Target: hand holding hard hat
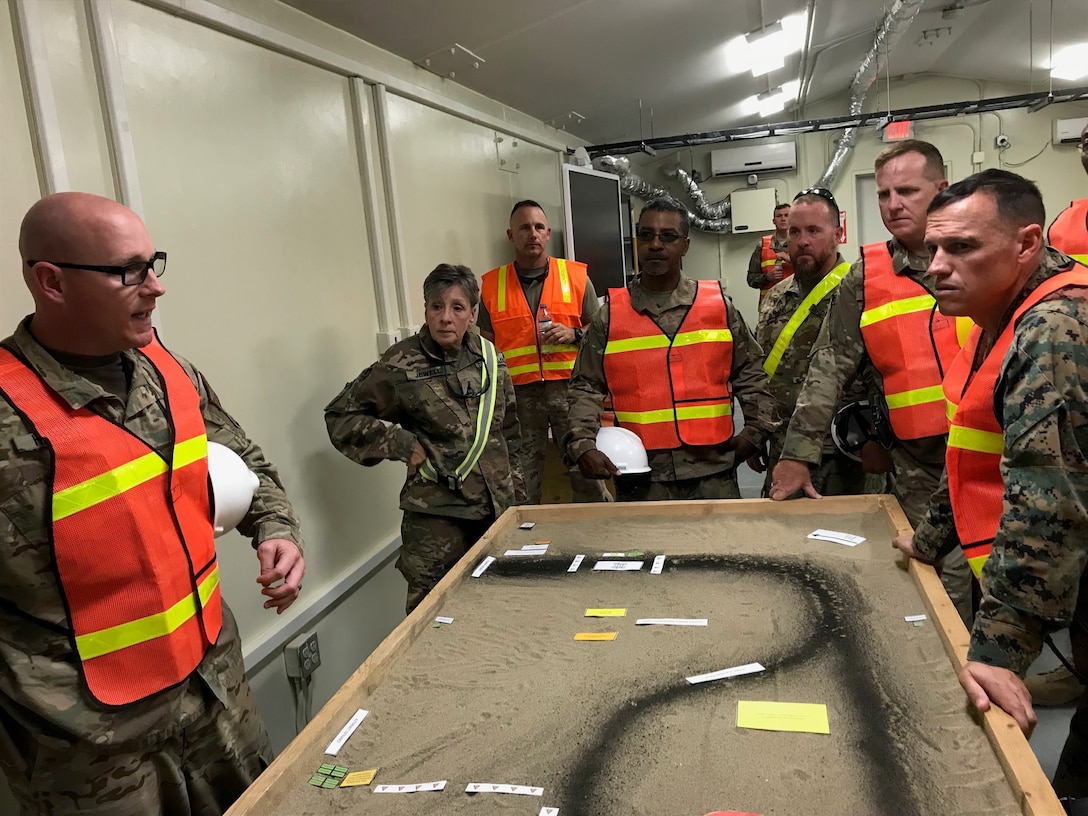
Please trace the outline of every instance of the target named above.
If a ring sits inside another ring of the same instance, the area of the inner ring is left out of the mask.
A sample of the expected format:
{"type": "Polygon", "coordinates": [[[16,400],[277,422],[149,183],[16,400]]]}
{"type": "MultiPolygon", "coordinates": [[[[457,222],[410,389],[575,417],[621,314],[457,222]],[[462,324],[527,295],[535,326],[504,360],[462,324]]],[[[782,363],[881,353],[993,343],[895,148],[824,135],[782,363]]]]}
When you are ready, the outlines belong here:
{"type": "Polygon", "coordinates": [[[208,470],[212,488],[212,496],[214,536],[217,538],[236,527],[248,511],[259,483],[259,479],[239,456],[226,446],[213,442],[208,442],[208,470]]]}
{"type": "Polygon", "coordinates": [[[614,475],[628,475],[641,474],[650,472],[646,451],[639,437],[630,430],[617,426],[602,426],[598,431],[596,439],[596,451],[589,451],[578,460],[583,473],[591,478],[608,478],[614,475]],[[595,471],[592,475],[586,472],[587,467],[595,471]],[[593,468],[595,464],[605,466],[593,468]],[[613,466],[609,471],[607,464],[613,466]],[[585,459],[590,459],[582,466],[585,459]],[[607,463],[601,462],[602,457],[607,463]],[[597,470],[603,472],[597,475],[597,470]]]}

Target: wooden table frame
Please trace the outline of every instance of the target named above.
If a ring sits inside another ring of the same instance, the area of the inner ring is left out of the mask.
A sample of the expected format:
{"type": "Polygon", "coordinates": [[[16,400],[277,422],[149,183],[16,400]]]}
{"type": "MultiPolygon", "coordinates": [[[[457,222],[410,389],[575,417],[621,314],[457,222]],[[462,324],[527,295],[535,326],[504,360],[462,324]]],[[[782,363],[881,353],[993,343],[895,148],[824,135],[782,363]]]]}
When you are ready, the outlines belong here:
{"type": "MultiPolygon", "coordinates": [[[[326,743],[381,683],[399,656],[432,621],[447,596],[466,578],[484,556],[496,551],[495,542],[526,520],[539,522],[553,520],[571,521],[604,519],[616,513],[614,504],[569,504],[514,507],[504,513],[466,556],[462,558],[417,608],[383,641],[296,738],[230,809],[227,816],[255,816],[268,812],[280,789],[297,783],[297,774],[287,775],[316,745],[326,743]]],[[[1064,816],[1064,810],[1027,741],[1013,719],[994,706],[981,716],[983,727],[1012,790],[1019,799],[1024,816],[1064,816]]],[[[929,618],[935,622],[949,659],[957,671],[965,664],[969,635],[933,568],[911,559],[908,568],[922,596],[929,618]]],[[[761,499],[743,499],[724,502],[647,502],[623,504],[624,517],[673,515],[684,516],[767,513],[768,501],[761,499]]],[[[807,499],[775,504],[775,514],[807,515],[813,513],[857,512],[860,501],[873,502],[885,512],[899,533],[911,533],[911,527],[897,502],[891,496],[845,496],[820,499],[818,507],[807,499]]]]}

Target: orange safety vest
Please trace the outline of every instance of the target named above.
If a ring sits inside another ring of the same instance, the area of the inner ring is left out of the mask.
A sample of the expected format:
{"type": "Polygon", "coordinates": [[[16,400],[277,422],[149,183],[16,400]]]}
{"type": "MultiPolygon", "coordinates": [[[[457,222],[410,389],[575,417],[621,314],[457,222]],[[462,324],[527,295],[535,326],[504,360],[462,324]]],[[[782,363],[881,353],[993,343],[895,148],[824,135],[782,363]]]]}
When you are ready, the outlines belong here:
{"type": "MultiPolygon", "coordinates": [[[[767,235],[762,238],[761,251],[761,269],[765,275],[769,275],[771,271],[778,261],[776,253],[772,246],[773,235],[767,235]]],[[[792,263],[788,260],[781,262],[784,275],[783,280],[793,275],[792,263]]],[[[768,279],[761,288],[760,295],[760,304],[766,296],[766,292],[777,283],[768,279]]]]}
{"type": "Polygon", "coordinates": [[[633,308],[628,289],[610,289],[608,338],[604,355],[604,372],[618,424],[635,432],[648,450],[675,449],[683,445],[716,445],[726,441],[733,435],[731,373],[733,346],[724,299],[718,282],[700,280],[695,299],[671,341],[651,318],[633,308]]]}
{"type": "Polygon", "coordinates": [[[1027,310],[1055,291],[1069,285],[1088,286],[1088,269],[1075,265],[1071,271],[1062,272],[1048,279],[1035,289],[1018,309],[977,371],[971,371],[982,329],[976,326],[971,332],[967,344],[951,366],[943,386],[951,424],[946,451],[946,463],[950,498],[957,534],[968,562],[975,576],[979,577],[990,552],[1002,516],[1004,486],[1000,471],[1000,463],[1004,447],[1003,431],[994,411],[994,393],[1006,354],[1011,344],[1018,320],[1027,310]]]}
{"type": "Polygon", "coordinates": [[[1047,242],[1062,252],[1070,256],[1081,264],[1088,265],[1088,198],[1072,201],[1070,206],[1061,212],[1048,229],[1047,242]]]}
{"type": "Polygon", "coordinates": [[[129,705],[187,680],[218,637],[223,618],[210,508],[206,432],[197,390],[179,363],[155,340],[143,350],[162,380],[175,439],[166,459],[129,431],[83,407],[74,409],[8,349],[0,349],[0,390],[52,451],[51,545],[56,571],[83,677],[92,698],[107,706],[129,705]]]}
{"type": "MultiPolygon", "coordinates": [[[[570,378],[578,350],[578,344],[541,345],[536,315],[531,312],[513,263],[486,272],[482,278],[481,297],[490,318],[497,348],[503,352],[513,384],[520,385],[547,380],[564,380],[570,378]]],[[[581,314],[587,279],[586,264],[550,257],[548,272],[544,280],[540,303],[546,304],[553,321],[572,328],[582,328],[581,314]]]]}
{"type": "Polygon", "coordinates": [[[941,382],[946,371],[965,341],[972,323],[969,319],[946,317],[938,311],[934,295],[920,283],[907,275],[897,275],[892,267],[890,247],[885,242],[862,246],[864,305],[859,325],[867,353],[882,377],[891,426],[898,440],[911,440],[948,434],[948,425],[941,382]]]}

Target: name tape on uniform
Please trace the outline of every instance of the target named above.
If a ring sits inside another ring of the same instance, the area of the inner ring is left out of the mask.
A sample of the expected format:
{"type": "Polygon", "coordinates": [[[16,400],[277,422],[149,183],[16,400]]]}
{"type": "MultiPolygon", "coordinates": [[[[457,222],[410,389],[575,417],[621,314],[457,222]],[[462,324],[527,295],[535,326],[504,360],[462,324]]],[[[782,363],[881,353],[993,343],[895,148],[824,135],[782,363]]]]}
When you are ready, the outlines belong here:
{"type": "Polygon", "coordinates": [[[766,668],[757,662],[742,665],[700,675],[685,678],[689,684],[695,684],[761,672],[766,668]]]}
{"type": "Polygon", "coordinates": [[[585,557],[584,554],[577,554],[574,558],[571,564],[567,570],[568,573],[572,573],[577,572],[585,557]]]}
{"type": "Polygon", "coordinates": [[[476,578],[481,577],[491,564],[495,562],[496,558],[492,556],[488,556],[472,571],[472,577],[476,578]]]}
{"type": "Polygon", "coordinates": [[[410,793],[432,791],[442,791],[447,783],[446,779],[439,781],[415,784],[399,785],[377,785],[373,790],[374,793],[410,793]]]}
{"type": "Polygon", "coordinates": [[[644,565],[644,561],[597,561],[593,568],[594,570],[613,571],[640,571],[644,565]]]}
{"type": "Polygon", "coordinates": [[[363,721],[369,713],[368,710],[359,709],[347,722],[325,750],[326,755],[335,756],[363,721]]]}
{"type": "Polygon", "coordinates": [[[652,574],[661,574],[664,566],[666,556],[662,555],[659,555],[654,558],[650,572],[652,574]]]}
{"type": "Polygon", "coordinates": [[[469,783],[464,791],[467,793],[493,793],[538,796],[543,796],[543,788],[537,787],[518,785],[483,783],[469,783]]]}

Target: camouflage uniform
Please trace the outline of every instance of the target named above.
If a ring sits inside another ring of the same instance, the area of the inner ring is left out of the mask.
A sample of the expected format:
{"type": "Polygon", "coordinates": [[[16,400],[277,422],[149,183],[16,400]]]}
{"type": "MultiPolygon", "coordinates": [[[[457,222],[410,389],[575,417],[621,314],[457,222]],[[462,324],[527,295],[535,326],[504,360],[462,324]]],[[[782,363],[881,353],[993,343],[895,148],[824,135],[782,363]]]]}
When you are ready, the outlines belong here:
{"type": "MultiPolygon", "coordinates": [[[[694,448],[683,446],[674,450],[648,450],[651,473],[646,476],[624,476],[616,479],[617,499],[622,501],[673,498],[740,498],[734,453],[723,445],[694,448]],[[712,477],[721,486],[712,491],[706,486],[698,488],[688,484],[712,477]]],[[[608,336],[609,307],[607,303],[597,314],[587,331],[574,368],[570,389],[570,432],[564,439],[563,447],[570,462],[575,463],[582,454],[595,448],[595,438],[601,422],[603,400],[609,394],[604,372],[604,352],[608,336]]],[[[733,303],[726,296],[727,321],[733,337],[733,357],[731,379],[734,395],[743,410],[745,426],[738,436],[760,447],[780,424],[761,364],[762,352],[733,303]]],[[[670,338],[674,336],[695,299],[697,285],[695,280],[682,275],[675,291],[663,293],[646,290],[636,281],[630,285],[632,307],[650,316],[670,338]]]]}
{"type": "MultiPolygon", "coordinates": [[[[883,404],[883,379],[869,359],[861,333],[860,320],[864,305],[862,262],[859,258],[837,288],[812,353],[808,375],[797,399],[796,408],[789,422],[781,454],[783,458],[818,464],[842,390],[851,380],[859,376],[872,385],[874,403],[883,404]]],[[[937,489],[944,467],[946,435],[912,440],[897,440],[890,451],[893,462],[892,489],[912,526],[917,527],[925,516],[930,498],[937,489]]],[[[954,548],[942,564],[942,581],[966,626],[971,622],[972,575],[960,548],[954,548]]],[[[896,273],[907,275],[933,292],[935,280],[927,274],[928,258],[911,254],[892,238],[892,266],[896,273]]]]}
{"type": "MultiPolygon", "coordinates": [[[[222,813],[272,759],[271,747],[245,678],[237,628],[225,601],[221,636],[186,682],[129,706],[108,709],[93,701],[83,683],[50,553],[51,448],[34,435],[6,399],[0,397],[0,762],[24,813],[75,814],[222,813]]],[[[68,404],[84,406],[123,427],[159,451],[168,451],[172,436],[165,413],[164,393],[157,374],[144,356],[124,351],[112,365],[75,371],[61,364],[35,341],[24,322],[3,344],[27,362],[68,404]]],[[[209,440],[226,445],[239,454],[261,479],[252,507],[238,529],[256,542],[279,537],[301,544],[299,525],[274,468],[223,408],[202,375],[183,359],[181,363],[197,388],[209,440]]]]}
{"type": "MultiPolygon", "coordinates": [[[[1005,440],[1000,470],[1005,486],[1002,516],[992,551],[982,571],[983,599],[972,630],[968,659],[1013,670],[1022,676],[1042,648],[1042,636],[1070,624],[1075,663],[1080,672],[1088,672],[1088,592],[1084,576],[1088,555],[1088,289],[1068,288],[1048,296],[1021,316],[998,380],[994,399],[1005,440]]],[[[1059,795],[1088,796],[1088,692],[1079,703],[1053,784],[1059,795]]],[[[914,540],[921,556],[932,557],[955,544],[946,482],[914,540]]],[[[993,336],[984,336],[977,359],[981,361],[1022,300],[1070,259],[1054,250],[1048,250],[1039,269],[1030,277],[993,336]]]]}
{"type": "MultiPolygon", "coordinates": [[[[779,416],[788,417],[792,415],[809,366],[810,352],[816,340],[833,296],[833,290],[811,308],[808,316],[798,327],[782,356],[773,377],[769,378],[769,390],[775,399],[779,416]]],[[[761,305],[755,336],[766,358],[789,321],[810,290],[803,289],[797,274],[771,287],[761,305]]],[[[823,495],[851,495],[865,492],[866,478],[860,462],[839,452],[829,434],[823,441],[821,462],[811,471],[813,486],[823,495]]],[[[769,494],[771,474],[778,460],[787,431],[783,424],[771,435],[768,467],[763,492],[765,496],[769,494]]],[[[867,390],[862,383],[852,380],[844,387],[837,409],[843,405],[866,398],[867,390]]],[[[836,255],[835,266],[843,262],[842,255],[836,255]]]]}
{"type": "Polygon", "coordinates": [[[497,383],[484,383],[481,339],[469,331],[455,359],[446,356],[424,326],[417,335],[395,344],[345,388],[324,410],[330,440],[342,454],[364,466],[373,466],[386,459],[408,462],[418,441],[441,477],[455,472],[475,438],[479,393],[485,385],[496,390],[496,403],[484,453],[459,489],[425,480],[419,472],[407,478],[400,494],[400,507],[405,513],[400,556],[396,565],[409,583],[407,609],[409,613],[506,507],[524,502],[524,487],[519,462],[521,440],[513,386],[500,353],[497,383]],[[417,516],[442,517],[444,525],[417,516]]]}
{"type": "MultiPolygon", "coordinates": [[[[542,498],[544,465],[550,428],[557,445],[569,430],[567,422],[568,380],[549,380],[519,385],[514,388],[522,437],[521,468],[524,477],[528,504],[539,504],[542,498]]],[[[584,478],[575,467],[568,470],[574,502],[597,502],[611,499],[601,482],[584,478]]],[[[539,268],[526,270],[518,268],[517,272],[530,312],[535,315],[538,309],[548,268],[547,264],[539,268]]],[[[587,279],[581,314],[582,325],[587,327],[600,306],[591,280],[587,279]]],[[[485,306],[481,302],[477,323],[481,332],[493,333],[494,329],[485,306]]]]}
{"type": "MultiPolygon", "coordinates": [[[[750,288],[761,289],[768,283],[768,277],[762,266],[762,239],[756,245],[749,262],[747,273],[747,282],[750,288]]],[[[776,252],[788,253],[788,237],[780,239],[775,231],[771,237],[771,248],[776,252]]]]}

